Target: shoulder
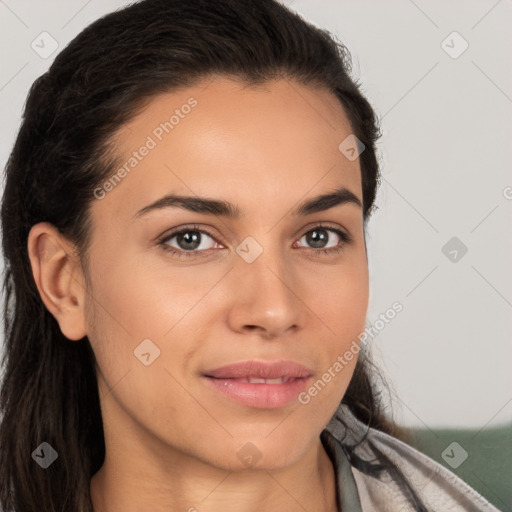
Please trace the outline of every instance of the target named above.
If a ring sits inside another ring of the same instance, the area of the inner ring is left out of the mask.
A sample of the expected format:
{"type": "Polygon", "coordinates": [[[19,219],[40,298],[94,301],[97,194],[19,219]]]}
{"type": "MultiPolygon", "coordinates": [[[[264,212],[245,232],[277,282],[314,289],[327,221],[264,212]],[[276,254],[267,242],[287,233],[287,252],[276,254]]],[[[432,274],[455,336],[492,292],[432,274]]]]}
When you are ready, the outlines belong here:
{"type": "Polygon", "coordinates": [[[496,508],[455,474],[434,460],[405,443],[389,435],[366,426],[355,417],[347,406],[342,404],[336,412],[326,429],[332,436],[350,455],[352,471],[357,487],[363,511],[396,512],[398,505],[402,512],[420,510],[412,505],[415,494],[430,511],[442,510],[449,512],[476,511],[481,512],[500,512],[496,508]],[[386,468],[377,475],[368,469],[373,464],[374,468],[380,466],[386,468]],[[404,479],[409,484],[404,486],[404,479]]]}

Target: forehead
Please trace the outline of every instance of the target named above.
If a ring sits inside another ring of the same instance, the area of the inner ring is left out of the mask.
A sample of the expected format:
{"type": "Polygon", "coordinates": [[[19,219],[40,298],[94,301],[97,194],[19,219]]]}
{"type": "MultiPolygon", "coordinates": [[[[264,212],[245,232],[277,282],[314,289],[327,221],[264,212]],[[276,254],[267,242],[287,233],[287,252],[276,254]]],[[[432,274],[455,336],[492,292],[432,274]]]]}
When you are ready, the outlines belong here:
{"type": "MultiPolygon", "coordinates": [[[[120,222],[126,222],[141,208],[165,194],[198,195],[225,199],[260,216],[263,207],[268,211],[268,204],[286,204],[290,207],[302,198],[344,185],[362,200],[359,160],[348,160],[337,147],[352,133],[349,121],[337,98],[327,91],[281,79],[254,86],[248,86],[227,78],[217,78],[193,87],[153,97],[139,113],[116,133],[114,146],[120,164],[103,188],[106,192],[103,199],[96,201],[92,211],[104,219],[106,215],[120,222]]],[[[274,216],[278,211],[267,212],[274,216]]]]}

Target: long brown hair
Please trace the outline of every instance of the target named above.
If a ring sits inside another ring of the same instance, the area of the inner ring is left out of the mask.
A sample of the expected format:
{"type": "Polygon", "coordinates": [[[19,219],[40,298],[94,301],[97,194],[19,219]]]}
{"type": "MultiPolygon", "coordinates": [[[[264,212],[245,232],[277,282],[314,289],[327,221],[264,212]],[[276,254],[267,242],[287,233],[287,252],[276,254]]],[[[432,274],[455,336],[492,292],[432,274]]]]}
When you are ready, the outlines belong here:
{"type": "MultiPolygon", "coordinates": [[[[312,25],[275,0],[144,0],[102,17],[87,27],[60,52],[47,72],[37,78],[30,89],[17,139],[6,166],[5,183],[1,213],[4,266],[4,347],[0,401],[0,506],[6,512],[33,512],[92,511],[89,490],[91,476],[103,465],[105,449],[94,357],[88,338],[72,343],[64,337],[55,319],[44,306],[33,279],[27,251],[28,232],[39,221],[49,221],[76,246],[85,268],[91,229],[89,209],[94,200],[94,189],[109,178],[118,164],[109,146],[109,136],[134,116],[153,95],[197,84],[203,78],[219,74],[236,77],[250,84],[281,77],[324,88],[336,96],[347,113],[354,134],[366,145],[361,157],[364,226],[372,213],[380,175],[375,144],[380,135],[376,114],[352,77],[349,51],[327,32],[312,25]],[[45,440],[59,453],[59,461],[44,470],[32,461],[31,454],[45,440]]],[[[399,437],[401,430],[384,414],[374,381],[377,370],[363,353],[343,400],[366,425],[399,437]]]]}

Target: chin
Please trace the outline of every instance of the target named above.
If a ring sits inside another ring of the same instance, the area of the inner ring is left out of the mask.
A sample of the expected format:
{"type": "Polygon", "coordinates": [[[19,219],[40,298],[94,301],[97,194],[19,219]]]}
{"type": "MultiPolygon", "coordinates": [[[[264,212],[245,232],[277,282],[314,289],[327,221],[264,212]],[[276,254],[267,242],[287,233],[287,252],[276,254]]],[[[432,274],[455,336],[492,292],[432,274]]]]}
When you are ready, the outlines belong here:
{"type": "Polygon", "coordinates": [[[308,438],[303,430],[297,430],[293,434],[283,428],[281,434],[277,435],[278,426],[275,432],[267,434],[273,430],[269,428],[263,436],[260,429],[256,435],[237,435],[226,443],[212,443],[216,448],[216,452],[210,457],[210,463],[224,470],[238,472],[265,471],[279,471],[292,465],[302,457],[309,447],[308,438]]]}

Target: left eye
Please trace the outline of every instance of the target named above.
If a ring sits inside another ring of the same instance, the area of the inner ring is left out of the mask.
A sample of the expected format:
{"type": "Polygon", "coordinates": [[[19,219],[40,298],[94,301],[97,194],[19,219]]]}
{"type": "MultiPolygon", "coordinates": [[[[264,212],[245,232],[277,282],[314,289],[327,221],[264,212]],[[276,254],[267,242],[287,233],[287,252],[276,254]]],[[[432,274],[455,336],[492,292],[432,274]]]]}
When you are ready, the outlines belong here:
{"type": "MultiPolygon", "coordinates": [[[[340,238],[345,242],[344,233],[334,229],[330,228],[320,227],[316,227],[303,235],[299,241],[305,238],[308,243],[318,246],[312,249],[319,250],[323,250],[330,249],[334,246],[329,246],[323,245],[330,237],[326,233],[330,232],[336,234],[338,238],[340,238]]],[[[340,242],[335,242],[334,247],[338,246],[340,242]]]]}
{"type": "MultiPolygon", "coordinates": [[[[159,244],[165,250],[179,256],[192,257],[202,256],[205,254],[200,254],[215,248],[216,243],[220,245],[214,237],[206,231],[196,226],[182,228],[160,240],[159,244]],[[170,245],[170,242],[175,239],[177,246],[170,245]],[[204,239],[205,236],[211,240],[210,245],[204,239]]],[[[317,255],[321,252],[327,254],[332,253],[336,253],[342,250],[344,245],[351,242],[352,238],[349,234],[334,228],[319,225],[308,231],[296,242],[292,245],[296,247],[304,238],[308,244],[313,244],[314,247],[307,248],[317,255]],[[336,235],[333,245],[327,245],[330,238],[329,233],[336,235]]]]}

